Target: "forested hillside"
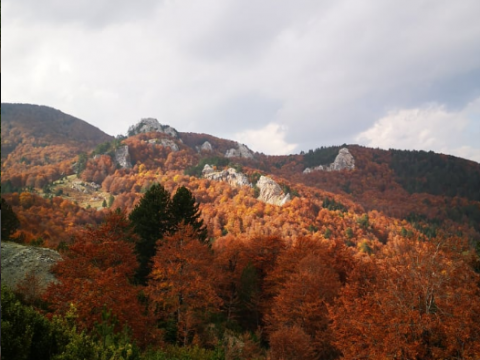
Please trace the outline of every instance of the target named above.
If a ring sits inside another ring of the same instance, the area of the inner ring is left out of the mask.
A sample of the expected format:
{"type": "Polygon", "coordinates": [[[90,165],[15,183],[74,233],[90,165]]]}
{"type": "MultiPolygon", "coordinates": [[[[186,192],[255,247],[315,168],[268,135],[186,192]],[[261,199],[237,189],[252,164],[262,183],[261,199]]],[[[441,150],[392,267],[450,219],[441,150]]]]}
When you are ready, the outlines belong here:
{"type": "Polygon", "coordinates": [[[110,359],[409,359],[477,359],[480,355],[480,203],[479,198],[480,164],[431,152],[372,149],[355,145],[324,147],[289,156],[273,156],[257,153],[238,143],[205,134],[153,131],[139,132],[116,140],[73,118],[44,107],[2,104],[2,207],[8,211],[10,221],[1,229],[12,241],[58,249],[64,260],[52,268],[59,281],[41,295],[25,282],[12,291],[2,288],[2,326],[13,329],[7,337],[2,336],[2,351],[26,358],[94,358],[94,352],[110,359]],[[338,168],[340,148],[352,158],[349,168],[338,168]],[[30,132],[34,121],[58,124],[30,132]],[[87,129],[84,139],[76,136],[80,126],[87,129]],[[29,321],[36,326],[28,333],[29,321]]]}

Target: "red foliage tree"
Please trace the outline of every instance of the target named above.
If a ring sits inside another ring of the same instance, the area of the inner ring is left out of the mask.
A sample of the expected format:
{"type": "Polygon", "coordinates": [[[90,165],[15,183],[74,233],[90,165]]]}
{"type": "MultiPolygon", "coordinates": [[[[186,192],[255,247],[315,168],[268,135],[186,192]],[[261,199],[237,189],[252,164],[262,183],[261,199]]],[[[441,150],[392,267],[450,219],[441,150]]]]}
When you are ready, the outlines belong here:
{"type": "Polygon", "coordinates": [[[345,358],[367,359],[383,359],[388,358],[411,359],[475,359],[480,357],[480,292],[476,284],[480,278],[458,256],[439,244],[414,242],[407,245],[397,244],[385,248],[388,253],[379,259],[373,258],[361,263],[357,266],[335,305],[330,309],[336,343],[345,358]]]}
{"type": "Polygon", "coordinates": [[[92,330],[96,322],[101,322],[102,312],[106,307],[118,320],[118,331],[125,325],[131,327],[134,338],[141,344],[145,344],[152,334],[148,329],[149,320],[142,312],[142,306],[138,300],[138,289],[130,282],[138,265],[134,253],[134,245],[135,237],[130,230],[124,213],[118,212],[112,212],[106,219],[105,223],[95,229],[87,229],[76,237],[75,241],[66,253],[64,260],[56,265],[53,270],[59,282],[51,285],[44,294],[44,299],[49,302],[55,313],[65,315],[73,303],[78,313],[77,321],[80,328],[92,330]]]}
{"type": "Polygon", "coordinates": [[[153,266],[149,281],[145,291],[152,303],[152,308],[157,318],[167,321],[174,318],[178,329],[177,334],[177,341],[185,346],[191,343],[194,337],[199,335],[209,313],[217,311],[221,304],[221,300],[215,292],[216,274],[213,264],[213,257],[209,247],[198,239],[195,230],[189,225],[180,225],[177,231],[173,234],[157,242],[157,252],[153,259],[153,266]]]}

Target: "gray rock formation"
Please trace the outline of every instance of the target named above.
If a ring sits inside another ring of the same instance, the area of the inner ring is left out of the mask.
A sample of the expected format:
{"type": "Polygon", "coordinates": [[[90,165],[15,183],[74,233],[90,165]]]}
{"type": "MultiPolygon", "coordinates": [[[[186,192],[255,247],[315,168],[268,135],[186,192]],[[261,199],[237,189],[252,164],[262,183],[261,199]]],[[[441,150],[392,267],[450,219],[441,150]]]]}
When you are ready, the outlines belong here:
{"type": "Polygon", "coordinates": [[[289,194],[285,194],[279,185],[275,181],[268,177],[261,176],[256,185],[260,190],[260,195],[258,199],[259,200],[269,204],[275,205],[282,206],[287,203],[291,199],[289,194]]]}
{"type": "Polygon", "coordinates": [[[167,139],[152,139],[147,141],[149,142],[147,143],[159,145],[166,147],[170,147],[171,151],[175,152],[179,151],[179,147],[173,140],[167,139]]]}
{"type": "Polygon", "coordinates": [[[237,143],[237,149],[233,148],[226,151],[225,157],[229,158],[234,157],[253,158],[254,156],[252,151],[245,145],[237,143]]]}
{"type": "Polygon", "coordinates": [[[230,186],[235,187],[247,186],[251,187],[252,185],[248,180],[247,176],[242,173],[238,173],[235,169],[231,168],[221,171],[215,171],[210,165],[206,164],[202,172],[204,178],[211,180],[218,181],[227,182],[230,186]]]}
{"type": "Polygon", "coordinates": [[[353,156],[351,154],[347,148],[344,148],[340,149],[339,153],[335,159],[334,163],[330,165],[332,169],[337,171],[346,169],[347,170],[352,170],[355,168],[355,164],[353,156]]]}
{"type": "Polygon", "coordinates": [[[311,173],[313,171],[332,171],[349,170],[353,170],[355,167],[355,163],[354,158],[346,147],[339,150],[339,154],[335,158],[334,162],[329,165],[320,165],[316,167],[312,168],[307,168],[302,172],[305,174],[311,173]]]}
{"type": "Polygon", "coordinates": [[[176,129],[168,125],[163,125],[159,123],[157,119],[151,118],[145,118],[135,125],[132,125],[128,130],[128,136],[132,136],[140,133],[157,132],[164,133],[169,135],[175,138],[179,138],[179,135],[176,129]]]}
{"type": "Polygon", "coordinates": [[[115,162],[122,168],[123,168],[127,169],[132,168],[131,160],[127,144],[122,146],[119,146],[115,151],[114,158],[115,162]]]}
{"type": "Polygon", "coordinates": [[[40,283],[40,287],[44,290],[52,282],[56,281],[55,277],[50,271],[51,266],[62,260],[61,256],[58,252],[51,249],[26,246],[10,242],[1,242],[1,282],[13,289],[29,274],[35,274],[40,283]]]}
{"type": "Polygon", "coordinates": [[[212,144],[207,141],[206,141],[199,147],[200,146],[196,146],[197,152],[212,152],[213,150],[212,144]]]}

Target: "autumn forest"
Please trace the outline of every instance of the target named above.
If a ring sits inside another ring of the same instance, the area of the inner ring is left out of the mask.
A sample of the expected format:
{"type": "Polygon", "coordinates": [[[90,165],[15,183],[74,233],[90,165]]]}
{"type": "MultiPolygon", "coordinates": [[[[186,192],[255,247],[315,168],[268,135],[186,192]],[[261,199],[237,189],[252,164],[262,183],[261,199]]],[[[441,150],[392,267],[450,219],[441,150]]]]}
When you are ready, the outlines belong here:
{"type": "Polygon", "coordinates": [[[57,280],[46,284],[32,271],[14,287],[2,286],[2,351],[5,359],[279,359],[480,359],[480,164],[434,152],[374,149],[350,144],[313,149],[299,154],[276,156],[255,153],[235,142],[204,134],[176,132],[165,126],[153,130],[134,125],[126,136],[113,137],[81,120],[48,107],[22,104],[1,104],[1,143],[2,241],[55,250],[63,258],[50,268],[57,280]],[[333,169],[343,148],[354,160],[354,167],[333,169]],[[332,164],[328,171],[317,167],[332,164]]]}

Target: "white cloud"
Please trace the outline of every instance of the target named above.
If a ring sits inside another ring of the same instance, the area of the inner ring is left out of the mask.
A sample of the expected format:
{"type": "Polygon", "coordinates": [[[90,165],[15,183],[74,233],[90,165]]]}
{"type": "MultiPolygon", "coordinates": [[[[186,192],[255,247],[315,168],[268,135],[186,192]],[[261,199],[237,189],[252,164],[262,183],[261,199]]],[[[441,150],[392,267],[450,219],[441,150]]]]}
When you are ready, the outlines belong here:
{"type": "Polygon", "coordinates": [[[270,123],[263,128],[256,130],[246,130],[234,135],[234,139],[249,146],[252,150],[265,153],[271,155],[280,155],[291,154],[297,145],[295,144],[290,144],[285,141],[285,137],[287,133],[287,127],[274,123],[270,123]]]}
{"type": "Polygon", "coordinates": [[[355,140],[364,145],[372,147],[404,149],[431,150],[442,153],[450,154],[480,162],[480,148],[469,145],[474,139],[478,140],[480,133],[480,97],[463,108],[457,111],[448,111],[444,105],[436,104],[428,104],[418,108],[393,110],[388,112],[386,116],[382,117],[369,129],[359,134],[355,140]]]}

